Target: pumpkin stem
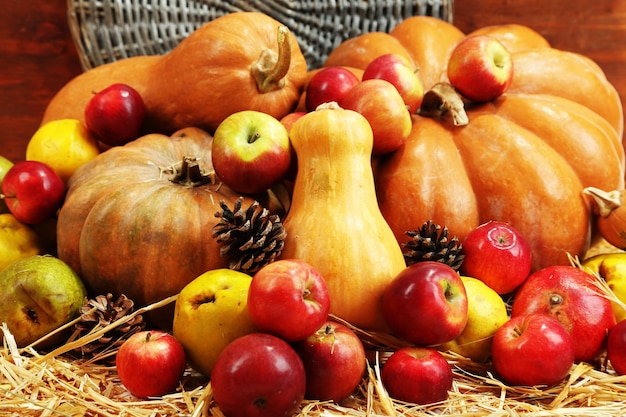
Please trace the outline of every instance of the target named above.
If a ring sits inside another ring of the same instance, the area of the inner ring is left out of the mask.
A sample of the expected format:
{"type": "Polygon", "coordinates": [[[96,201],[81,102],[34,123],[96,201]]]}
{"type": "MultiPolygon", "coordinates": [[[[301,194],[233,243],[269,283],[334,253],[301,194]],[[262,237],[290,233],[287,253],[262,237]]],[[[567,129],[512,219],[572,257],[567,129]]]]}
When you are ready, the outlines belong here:
{"type": "Polygon", "coordinates": [[[606,217],[615,209],[621,206],[622,204],[620,191],[616,190],[609,192],[593,187],[587,187],[583,189],[583,193],[592,197],[595,204],[595,211],[602,217],[606,217]]]}
{"type": "Polygon", "coordinates": [[[447,83],[437,83],[428,91],[424,95],[421,107],[418,111],[420,115],[427,117],[440,117],[447,113],[451,115],[455,126],[465,126],[469,123],[469,119],[465,110],[464,104],[462,99],[451,84],[447,83]]]}
{"type": "Polygon", "coordinates": [[[264,49],[261,53],[258,60],[251,66],[251,74],[257,84],[257,87],[260,93],[265,93],[282,88],[285,82],[284,78],[288,73],[291,63],[291,49],[290,40],[288,36],[289,30],[285,25],[278,28],[278,53],[269,49],[264,49]]]}
{"type": "Polygon", "coordinates": [[[184,156],[182,161],[167,168],[163,169],[163,172],[167,174],[171,174],[170,181],[183,186],[191,188],[211,183],[215,183],[215,172],[206,173],[201,169],[197,157],[184,156]]]}

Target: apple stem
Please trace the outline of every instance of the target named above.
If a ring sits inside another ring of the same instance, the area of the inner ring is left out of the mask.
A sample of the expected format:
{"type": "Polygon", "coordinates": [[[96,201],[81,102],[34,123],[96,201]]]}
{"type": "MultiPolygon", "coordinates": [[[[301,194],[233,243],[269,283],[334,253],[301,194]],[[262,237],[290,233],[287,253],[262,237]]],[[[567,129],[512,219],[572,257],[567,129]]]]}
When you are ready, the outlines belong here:
{"type": "Polygon", "coordinates": [[[283,88],[285,82],[284,79],[288,72],[291,64],[291,49],[290,40],[288,36],[289,30],[286,26],[280,26],[278,29],[277,41],[278,39],[278,52],[264,48],[258,59],[251,67],[251,74],[256,82],[259,93],[265,93],[283,88]]]}
{"type": "Polygon", "coordinates": [[[145,341],[146,343],[150,341],[152,336],[152,332],[148,332],[150,331],[146,332],[145,341]]]}
{"type": "Polygon", "coordinates": [[[455,126],[465,126],[469,123],[469,119],[465,110],[464,103],[461,97],[450,83],[437,83],[428,91],[424,95],[421,107],[418,111],[420,115],[427,117],[441,117],[448,113],[452,116],[452,119],[455,126]]]}
{"type": "Polygon", "coordinates": [[[201,169],[197,157],[184,156],[182,161],[169,167],[164,169],[162,167],[162,172],[168,174],[172,174],[170,181],[183,186],[191,188],[211,183],[215,183],[215,173],[211,172],[207,174],[201,169]]]}
{"type": "Polygon", "coordinates": [[[609,192],[593,187],[587,187],[583,189],[583,193],[592,197],[595,204],[595,209],[596,213],[603,217],[607,217],[613,210],[621,206],[621,192],[617,190],[609,192]]]}
{"type": "Polygon", "coordinates": [[[550,306],[557,306],[562,304],[563,300],[562,296],[559,294],[552,294],[549,299],[550,306]]]}
{"type": "Polygon", "coordinates": [[[250,135],[248,139],[248,143],[251,144],[253,143],[260,138],[261,135],[260,134],[258,131],[255,131],[254,133],[250,135]]]}

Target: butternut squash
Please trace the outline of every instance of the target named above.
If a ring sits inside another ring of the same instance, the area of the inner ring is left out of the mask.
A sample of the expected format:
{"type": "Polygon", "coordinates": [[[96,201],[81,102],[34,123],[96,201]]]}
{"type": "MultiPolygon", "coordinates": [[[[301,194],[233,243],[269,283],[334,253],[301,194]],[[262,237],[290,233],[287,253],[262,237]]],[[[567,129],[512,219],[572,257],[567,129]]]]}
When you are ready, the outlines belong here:
{"type": "Polygon", "coordinates": [[[271,17],[259,12],[237,12],[222,16],[205,24],[186,38],[168,54],[161,56],[138,56],[117,61],[88,70],[68,82],[53,98],[46,108],[42,122],[64,118],[83,119],[84,107],[94,92],[118,82],[130,85],[140,93],[146,105],[146,118],[143,133],[160,133],[169,135],[178,130],[190,126],[198,127],[212,133],[219,123],[231,113],[248,109],[263,111],[279,119],[295,108],[303,88],[307,73],[307,64],[294,35],[283,25],[271,17]]]}
{"type": "Polygon", "coordinates": [[[284,220],[284,226],[287,232],[282,259],[294,258],[304,260],[318,269],[327,282],[331,298],[331,313],[336,315],[361,328],[375,330],[387,329],[380,307],[381,296],[388,284],[406,265],[400,246],[382,215],[377,204],[371,161],[373,134],[367,120],[357,112],[343,109],[333,103],[301,117],[292,127],[291,138],[299,166],[294,185],[291,208],[284,220]]]}

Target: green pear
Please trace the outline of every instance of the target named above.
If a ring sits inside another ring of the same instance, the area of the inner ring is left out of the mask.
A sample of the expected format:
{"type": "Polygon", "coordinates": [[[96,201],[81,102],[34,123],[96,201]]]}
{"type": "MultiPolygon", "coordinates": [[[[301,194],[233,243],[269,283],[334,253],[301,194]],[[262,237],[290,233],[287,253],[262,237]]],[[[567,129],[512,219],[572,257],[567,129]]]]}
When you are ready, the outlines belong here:
{"type": "MultiPolygon", "coordinates": [[[[13,166],[13,162],[6,158],[0,155],[0,195],[2,189],[1,185],[5,175],[8,170],[13,166]]],[[[4,201],[4,199],[0,199],[0,213],[8,213],[9,210],[4,201]]]]}
{"type": "MultiPolygon", "coordinates": [[[[0,271],[0,322],[6,323],[18,346],[23,348],[77,317],[86,298],[86,290],[81,279],[66,263],[55,257],[48,255],[37,255],[20,259],[0,271]]],[[[41,346],[45,347],[60,340],[54,338],[41,346]]]]}

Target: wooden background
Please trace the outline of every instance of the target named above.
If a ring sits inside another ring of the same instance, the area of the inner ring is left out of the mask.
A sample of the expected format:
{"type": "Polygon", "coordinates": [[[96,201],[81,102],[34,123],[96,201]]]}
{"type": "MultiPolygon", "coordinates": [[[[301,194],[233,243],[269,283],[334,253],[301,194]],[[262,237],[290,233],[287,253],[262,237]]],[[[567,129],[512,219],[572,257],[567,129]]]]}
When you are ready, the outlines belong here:
{"type": "MultiPolygon", "coordinates": [[[[74,76],[80,73],[81,67],[68,29],[65,0],[0,0],[0,110],[0,154],[14,161],[24,159],[25,148],[28,141],[37,128],[45,107],[56,91],[74,76]]],[[[455,24],[465,33],[484,25],[503,23],[519,23],[527,25],[539,31],[557,48],[583,53],[596,61],[604,70],[609,80],[616,86],[626,107],[626,0],[456,0],[455,11],[455,24]]]]}

